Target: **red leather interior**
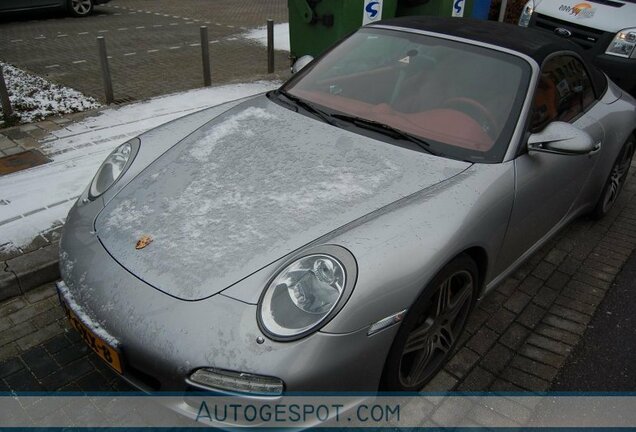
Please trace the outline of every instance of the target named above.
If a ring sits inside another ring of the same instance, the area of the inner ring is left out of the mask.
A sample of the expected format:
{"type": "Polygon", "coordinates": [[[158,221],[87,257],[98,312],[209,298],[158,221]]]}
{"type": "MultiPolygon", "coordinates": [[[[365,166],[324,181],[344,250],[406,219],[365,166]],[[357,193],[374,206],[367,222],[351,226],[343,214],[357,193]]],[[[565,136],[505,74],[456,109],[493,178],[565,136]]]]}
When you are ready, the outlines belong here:
{"type": "Polygon", "coordinates": [[[327,93],[296,89],[292,92],[308,100],[335,110],[386,124],[419,137],[439,141],[446,144],[483,152],[488,151],[494,144],[493,140],[482,128],[478,122],[468,115],[460,111],[449,108],[437,108],[415,113],[403,113],[395,110],[385,103],[375,105],[327,93]]]}

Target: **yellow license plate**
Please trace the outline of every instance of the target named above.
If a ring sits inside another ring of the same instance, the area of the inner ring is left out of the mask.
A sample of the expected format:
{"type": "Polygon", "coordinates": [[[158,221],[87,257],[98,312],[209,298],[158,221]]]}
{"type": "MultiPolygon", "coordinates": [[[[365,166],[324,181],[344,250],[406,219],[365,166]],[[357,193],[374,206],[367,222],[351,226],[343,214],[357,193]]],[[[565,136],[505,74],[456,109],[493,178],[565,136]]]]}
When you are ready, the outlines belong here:
{"type": "Polygon", "coordinates": [[[76,329],[86,343],[95,353],[115,370],[121,374],[123,371],[122,363],[120,354],[117,350],[106,343],[103,339],[98,336],[78,318],[72,310],[63,302],[62,303],[68,319],[72,327],[76,329]]]}

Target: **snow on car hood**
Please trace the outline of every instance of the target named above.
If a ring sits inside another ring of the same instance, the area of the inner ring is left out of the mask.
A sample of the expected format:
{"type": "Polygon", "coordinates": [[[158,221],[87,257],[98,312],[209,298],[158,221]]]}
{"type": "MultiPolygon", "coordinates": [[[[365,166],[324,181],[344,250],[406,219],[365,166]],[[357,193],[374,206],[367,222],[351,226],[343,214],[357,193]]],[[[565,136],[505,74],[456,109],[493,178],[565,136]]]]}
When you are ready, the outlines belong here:
{"type": "Polygon", "coordinates": [[[613,6],[592,0],[538,0],[535,7],[535,12],[580,25],[614,33],[629,27],[636,27],[636,4],[628,2],[623,2],[619,0],[612,0],[613,6]]]}
{"type": "Polygon", "coordinates": [[[349,132],[283,108],[262,96],[239,105],[200,128],[154,162],[109,202],[96,221],[97,234],[105,248],[122,265],[135,275],[163,292],[185,300],[203,299],[217,293],[270,263],[343,225],[408,195],[458,174],[468,167],[469,163],[444,159],[398,147],[349,132]],[[136,242],[143,236],[149,236],[153,241],[143,249],[135,249],[136,242]]]}

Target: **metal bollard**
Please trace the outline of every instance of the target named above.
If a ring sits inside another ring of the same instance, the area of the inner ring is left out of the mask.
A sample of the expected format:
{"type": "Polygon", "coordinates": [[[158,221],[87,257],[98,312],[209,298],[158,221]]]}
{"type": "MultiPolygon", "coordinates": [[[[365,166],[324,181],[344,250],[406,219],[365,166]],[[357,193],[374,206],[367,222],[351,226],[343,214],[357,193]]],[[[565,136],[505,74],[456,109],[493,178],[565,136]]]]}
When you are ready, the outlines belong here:
{"type": "Polygon", "coordinates": [[[274,21],[271,19],[267,19],[267,45],[268,67],[268,73],[273,73],[275,69],[274,58],[274,21]]]}
{"type": "Polygon", "coordinates": [[[3,116],[6,123],[10,123],[13,120],[14,114],[10,101],[2,67],[0,67],[0,101],[2,108],[3,112],[3,116]]]}
{"type": "Polygon", "coordinates": [[[500,5],[500,10],[498,20],[499,22],[503,22],[505,18],[505,15],[507,7],[507,0],[502,0],[501,7],[500,5]]]}
{"type": "Polygon", "coordinates": [[[201,46],[202,52],[203,76],[204,86],[211,86],[211,73],[209,53],[209,47],[208,30],[207,26],[201,26],[200,29],[201,46]]]}
{"type": "Polygon", "coordinates": [[[102,72],[103,81],[105,93],[106,103],[111,105],[114,101],[114,95],[111,76],[108,61],[105,39],[103,36],[98,36],[97,38],[100,61],[102,72]]]}

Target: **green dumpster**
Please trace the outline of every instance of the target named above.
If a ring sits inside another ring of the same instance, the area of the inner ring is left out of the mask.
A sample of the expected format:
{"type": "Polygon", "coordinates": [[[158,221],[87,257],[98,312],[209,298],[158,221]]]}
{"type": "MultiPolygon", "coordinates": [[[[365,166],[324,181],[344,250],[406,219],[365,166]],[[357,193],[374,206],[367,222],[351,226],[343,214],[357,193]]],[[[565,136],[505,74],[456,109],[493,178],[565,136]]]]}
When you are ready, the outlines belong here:
{"type": "Polygon", "coordinates": [[[409,16],[422,15],[446,17],[471,17],[473,0],[400,0],[397,7],[396,16],[409,16]]]}
{"type": "Polygon", "coordinates": [[[347,35],[361,26],[381,19],[394,17],[397,7],[398,0],[288,0],[291,56],[293,60],[305,55],[318,56],[347,35]]]}

